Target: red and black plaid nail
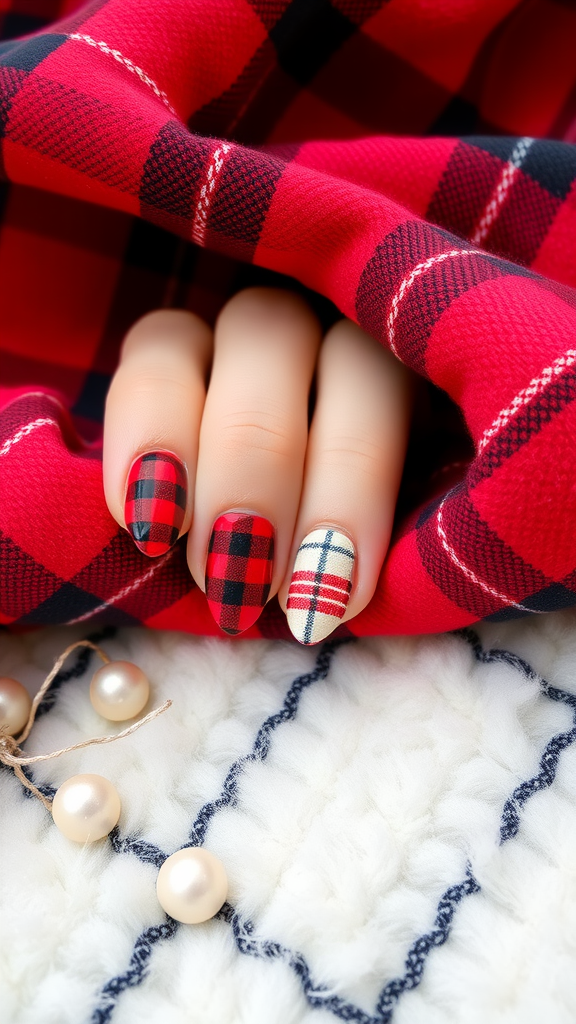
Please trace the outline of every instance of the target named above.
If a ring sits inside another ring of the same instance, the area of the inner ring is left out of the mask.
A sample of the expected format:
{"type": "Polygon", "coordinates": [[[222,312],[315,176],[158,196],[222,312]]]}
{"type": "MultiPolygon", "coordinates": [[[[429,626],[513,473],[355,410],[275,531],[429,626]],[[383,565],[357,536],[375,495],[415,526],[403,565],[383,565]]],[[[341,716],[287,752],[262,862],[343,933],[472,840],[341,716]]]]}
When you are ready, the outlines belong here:
{"type": "Polygon", "coordinates": [[[134,462],[129,473],[125,507],[125,523],[140,551],[151,557],[157,557],[166,553],[178,539],[184,518],[186,506],[186,471],[181,461],[173,454],[163,451],[154,451],[143,455],[134,462]]]}
{"type": "Polygon", "coordinates": [[[209,545],[206,569],[206,594],[211,613],[220,627],[231,636],[248,629],[258,618],[268,598],[272,578],[274,550],[274,529],[268,520],[260,516],[232,512],[221,515],[214,523],[209,545]]]}

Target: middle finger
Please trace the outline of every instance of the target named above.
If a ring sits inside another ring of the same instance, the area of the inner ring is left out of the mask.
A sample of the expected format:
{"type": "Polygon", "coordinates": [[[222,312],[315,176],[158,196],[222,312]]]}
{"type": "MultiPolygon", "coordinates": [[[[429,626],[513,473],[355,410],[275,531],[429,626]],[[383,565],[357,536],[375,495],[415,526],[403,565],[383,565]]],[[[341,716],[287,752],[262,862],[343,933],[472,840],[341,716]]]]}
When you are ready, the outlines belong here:
{"type": "Polygon", "coordinates": [[[276,593],[284,577],[300,498],[308,428],[308,396],[321,336],[320,323],[305,302],[295,294],[275,289],[252,288],[237,294],[221,312],[215,328],[213,368],[201,426],[195,502],[196,513],[188,544],[188,563],[194,579],[206,592],[210,609],[220,628],[233,636],[254,624],[267,600],[276,593]]]}

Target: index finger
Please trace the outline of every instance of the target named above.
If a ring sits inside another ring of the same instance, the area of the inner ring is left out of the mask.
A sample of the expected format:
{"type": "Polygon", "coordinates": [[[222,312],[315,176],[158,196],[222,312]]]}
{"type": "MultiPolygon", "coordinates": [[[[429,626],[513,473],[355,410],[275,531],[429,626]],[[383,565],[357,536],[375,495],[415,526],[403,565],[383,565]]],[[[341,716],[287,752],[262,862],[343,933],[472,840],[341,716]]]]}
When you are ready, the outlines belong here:
{"type": "Polygon", "coordinates": [[[120,365],[112,381],[106,401],[103,462],[104,490],[109,510],[118,523],[129,531],[140,550],[151,556],[163,555],[180,536],[188,531],[192,520],[193,500],[200,422],[205,400],[207,372],[212,349],[212,333],[208,325],[190,312],[178,310],[160,310],[145,316],[132,327],[123,343],[120,365]]]}

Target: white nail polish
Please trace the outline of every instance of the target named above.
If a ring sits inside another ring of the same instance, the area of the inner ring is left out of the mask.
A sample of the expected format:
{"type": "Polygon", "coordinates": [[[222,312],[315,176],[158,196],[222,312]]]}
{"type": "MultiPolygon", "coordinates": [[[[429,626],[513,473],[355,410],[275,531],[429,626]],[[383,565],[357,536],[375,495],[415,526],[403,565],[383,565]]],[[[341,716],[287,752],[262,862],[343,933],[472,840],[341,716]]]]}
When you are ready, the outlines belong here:
{"type": "Polygon", "coordinates": [[[290,630],[299,642],[307,645],[316,643],[324,639],[334,630],[345,613],[350,594],[355,560],[355,548],[347,536],[333,529],[323,527],[313,531],[304,538],[297,552],[287,600],[287,619],[290,630]]]}

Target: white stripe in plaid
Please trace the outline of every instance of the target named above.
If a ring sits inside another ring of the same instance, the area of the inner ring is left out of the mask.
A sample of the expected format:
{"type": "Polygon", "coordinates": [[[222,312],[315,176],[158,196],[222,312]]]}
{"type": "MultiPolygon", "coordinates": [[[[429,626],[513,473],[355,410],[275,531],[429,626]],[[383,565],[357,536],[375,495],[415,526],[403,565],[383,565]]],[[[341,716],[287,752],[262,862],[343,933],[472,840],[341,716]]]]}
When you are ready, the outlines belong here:
{"type": "Polygon", "coordinates": [[[307,645],[317,643],[327,637],[334,629],[345,613],[351,589],[355,558],[355,549],[349,538],[340,532],[330,529],[320,528],[307,535],[300,546],[296,557],[287,600],[287,620],[292,633],[299,642],[307,645]]]}

